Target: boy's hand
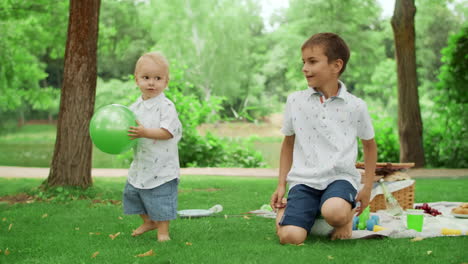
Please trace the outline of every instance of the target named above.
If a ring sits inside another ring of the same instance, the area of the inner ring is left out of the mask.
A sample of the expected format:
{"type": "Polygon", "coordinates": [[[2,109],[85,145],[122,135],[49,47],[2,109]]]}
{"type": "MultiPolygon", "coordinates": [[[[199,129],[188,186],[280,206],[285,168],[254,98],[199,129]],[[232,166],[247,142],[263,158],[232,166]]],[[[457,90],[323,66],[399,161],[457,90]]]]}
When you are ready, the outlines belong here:
{"type": "Polygon", "coordinates": [[[286,206],[286,199],[284,198],[285,192],[285,186],[278,186],[274,193],[273,193],[271,197],[270,204],[271,208],[276,212],[278,209],[283,208],[286,206]]]}
{"type": "Polygon", "coordinates": [[[130,125],[130,129],[127,131],[129,132],[128,136],[130,136],[132,140],[138,138],[146,137],[146,130],[144,126],[137,120],[135,120],[138,126],[137,127],[131,126],[130,125]]]}
{"type": "Polygon", "coordinates": [[[370,187],[364,186],[363,189],[360,190],[356,197],[356,204],[360,204],[359,205],[356,209],[357,216],[359,216],[362,212],[369,204],[370,197],[372,188],[370,187]]]}

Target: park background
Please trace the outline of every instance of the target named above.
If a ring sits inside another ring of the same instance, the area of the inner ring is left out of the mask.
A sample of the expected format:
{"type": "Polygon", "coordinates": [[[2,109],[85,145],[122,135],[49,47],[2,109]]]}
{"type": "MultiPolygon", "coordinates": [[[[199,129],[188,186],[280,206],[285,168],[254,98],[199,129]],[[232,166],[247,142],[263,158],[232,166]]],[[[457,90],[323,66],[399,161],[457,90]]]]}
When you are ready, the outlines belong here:
{"type": "MultiPolygon", "coordinates": [[[[159,50],[167,56],[171,65],[171,83],[166,95],[175,102],[184,128],[183,140],[179,143],[182,167],[277,168],[282,137],[279,132],[284,104],[288,93],[306,88],[301,72],[300,45],[313,33],[329,31],[338,33],[347,41],[352,51],[350,63],[342,79],[352,93],[366,100],[375,126],[380,161],[396,162],[400,161],[398,80],[395,42],[391,24],[393,4],[417,5],[414,18],[415,41],[415,72],[410,78],[419,92],[412,105],[421,114],[424,167],[429,168],[467,168],[466,104],[467,62],[468,47],[467,2],[458,0],[398,0],[394,1],[354,0],[229,1],[223,0],[178,0],[168,1],[134,0],[42,0],[30,1],[0,0],[0,165],[3,175],[0,179],[0,263],[307,263],[312,260],[317,263],[467,263],[467,236],[420,239],[392,239],[329,241],[327,237],[312,236],[299,246],[281,246],[276,239],[273,220],[244,214],[267,203],[277,183],[276,178],[260,178],[254,172],[246,177],[182,175],[179,188],[179,209],[206,208],[218,203],[224,206],[223,215],[196,219],[177,219],[171,223],[171,243],[156,243],[153,231],[133,239],[130,231],[140,224],[138,217],[123,215],[120,201],[126,177],[90,177],[90,157],[94,168],[128,168],[133,154],[108,155],[92,147],[87,129],[93,110],[112,103],[128,105],[140,95],[132,76],[135,61],[144,52],[159,50]],[[48,178],[33,168],[19,177],[13,176],[13,166],[51,168],[48,178]],[[79,110],[78,105],[88,105],[73,116],[65,116],[63,109],[79,110]],[[98,34],[93,35],[93,23],[100,25],[98,34]],[[81,59],[81,63],[70,63],[69,57],[81,59]],[[97,56],[93,56],[93,41],[96,46],[97,56]],[[146,252],[147,257],[137,258],[146,252]]],[[[416,178],[415,202],[466,201],[467,174],[459,177],[447,174],[440,178],[416,178]]],[[[417,130],[419,125],[415,123],[404,129],[417,130]]]]}
{"type": "MultiPolygon", "coordinates": [[[[353,1],[277,1],[273,6],[267,1],[123,1],[103,0],[100,8],[97,60],[97,81],[95,109],[111,103],[130,105],[139,94],[132,75],[136,59],[144,52],[159,50],[167,56],[171,65],[171,81],[167,94],[176,103],[184,128],[184,137],[180,144],[181,166],[186,167],[277,167],[281,140],[280,128],[281,116],[287,95],[306,86],[301,70],[300,46],[311,34],[319,32],[337,32],[348,42],[352,53],[348,67],[342,78],[350,91],[367,102],[374,123],[379,151],[379,161],[399,162],[397,70],[389,4],[382,1],[386,6],[386,13],[379,2],[371,0],[353,1]]],[[[50,167],[54,146],[62,83],[69,5],[68,1],[43,1],[3,1],[0,5],[0,28],[2,35],[0,42],[0,165],[50,167]],[[52,125],[31,125],[39,123],[52,125]]],[[[466,21],[467,5],[466,1],[434,0],[416,1],[417,11],[415,16],[417,84],[423,129],[423,143],[425,167],[466,168],[468,164],[467,151],[466,114],[463,109],[467,102],[466,83],[466,60],[456,58],[466,56],[467,25],[466,21]],[[455,77],[453,68],[462,68],[455,77]]],[[[93,155],[93,167],[100,168],[107,167],[126,168],[131,160],[132,152],[112,157],[94,148],[93,155]]]]}

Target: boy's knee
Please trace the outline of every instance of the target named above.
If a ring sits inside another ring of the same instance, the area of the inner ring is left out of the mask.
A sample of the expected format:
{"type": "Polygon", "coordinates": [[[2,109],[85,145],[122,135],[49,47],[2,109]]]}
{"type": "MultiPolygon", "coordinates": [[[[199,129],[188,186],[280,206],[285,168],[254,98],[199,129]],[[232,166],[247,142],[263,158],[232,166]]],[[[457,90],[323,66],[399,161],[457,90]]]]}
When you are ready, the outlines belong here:
{"type": "Polygon", "coordinates": [[[344,200],[340,198],[329,198],[323,205],[321,211],[322,216],[325,218],[326,222],[332,226],[340,226],[345,224],[349,221],[350,215],[352,213],[350,204],[344,200]]]}
{"type": "Polygon", "coordinates": [[[325,214],[322,216],[325,218],[326,222],[332,226],[341,226],[345,224],[349,221],[349,214],[348,212],[338,211],[336,212],[325,214]]]}
{"type": "Polygon", "coordinates": [[[300,244],[304,242],[307,236],[307,232],[301,228],[297,227],[286,226],[281,228],[280,228],[277,233],[279,240],[281,244],[296,244],[296,245],[300,244]]]}

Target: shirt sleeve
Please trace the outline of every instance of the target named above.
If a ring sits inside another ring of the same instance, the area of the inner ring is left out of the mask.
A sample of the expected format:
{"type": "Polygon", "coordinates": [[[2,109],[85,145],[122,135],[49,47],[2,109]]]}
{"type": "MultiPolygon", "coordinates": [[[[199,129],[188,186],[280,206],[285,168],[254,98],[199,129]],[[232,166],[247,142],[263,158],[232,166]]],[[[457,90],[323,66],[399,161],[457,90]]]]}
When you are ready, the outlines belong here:
{"type": "Polygon", "coordinates": [[[180,121],[178,117],[178,114],[173,103],[171,102],[164,102],[165,106],[163,107],[162,108],[160,124],[160,127],[165,129],[169,131],[172,135],[174,139],[178,141],[181,139],[182,135],[182,126],[180,121]]]}
{"type": "Polygon", "coordinates": [[[286,136],[291,136],[295,134],[294,128],[292,122],[291,103],[291,96],[288,96],[288,97],[285,108],[284,115],[283,124],[281,129],[281,133],[282,133],[286,136]]]}
{"type": "Polygon", "coordinates": [[[367,105],[363,100],[360,108],[361,108],[359,112],[357,127],[357,136],[361,139],[365,140],[369,140],[371,139],[375,136],[371,118],[368,111],[367,105]]]}

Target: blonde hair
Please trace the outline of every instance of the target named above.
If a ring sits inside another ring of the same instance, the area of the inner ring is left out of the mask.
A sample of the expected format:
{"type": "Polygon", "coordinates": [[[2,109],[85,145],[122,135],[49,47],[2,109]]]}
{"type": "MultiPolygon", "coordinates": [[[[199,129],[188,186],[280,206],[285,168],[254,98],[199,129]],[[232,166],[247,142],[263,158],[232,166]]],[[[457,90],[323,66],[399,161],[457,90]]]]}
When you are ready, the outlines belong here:
{"type": "Polygon", "coordinates": [[[139,66],[144,59],[149,59],[158,65],[164,67],[166,70],[167,77],[169,78],[169,64],[167,60],[163,54],[159,52],[150,52],[142,55],[137,61],[135,67],[134,75],[136,76],[139,68],[139,66]]]}

